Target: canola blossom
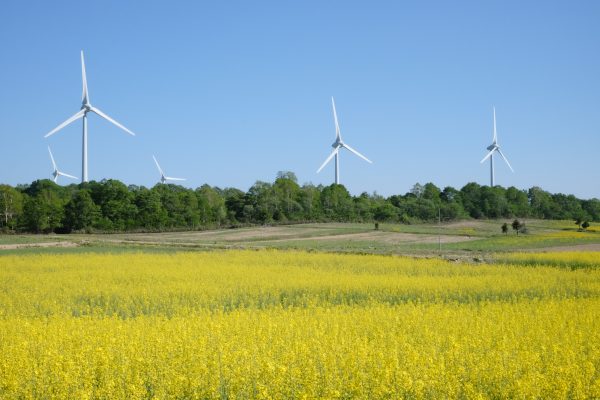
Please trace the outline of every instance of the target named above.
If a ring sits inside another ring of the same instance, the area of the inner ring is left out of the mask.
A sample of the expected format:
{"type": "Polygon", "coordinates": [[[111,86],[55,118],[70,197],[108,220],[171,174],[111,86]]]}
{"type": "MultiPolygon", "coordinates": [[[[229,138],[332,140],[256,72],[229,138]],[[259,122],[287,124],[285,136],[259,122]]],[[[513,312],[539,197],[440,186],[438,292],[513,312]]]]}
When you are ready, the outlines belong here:
{"type": "Polygon", "coordinates": [[[207,399],[234,398],[282,399],[297,398],[600,398],[600,270],[594,267],[562,268],[563,255],[545,255],[537,264],[464,264],[440,260],[368,255],[348,255],[274,251],[222,251],[205,253],[16,255],[0,256],[0,399],[75,398],[176,398],[207,399]]]}

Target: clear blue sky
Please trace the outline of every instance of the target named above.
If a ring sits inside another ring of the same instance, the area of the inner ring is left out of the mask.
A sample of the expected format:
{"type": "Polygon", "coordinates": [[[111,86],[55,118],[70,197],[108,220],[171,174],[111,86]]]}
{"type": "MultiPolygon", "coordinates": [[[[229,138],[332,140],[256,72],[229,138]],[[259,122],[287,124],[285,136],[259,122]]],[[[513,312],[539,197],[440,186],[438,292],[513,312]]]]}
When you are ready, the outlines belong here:
{"type": "Polygon", "coordinates": [[[341,180],[354,195],[366,191],[388,195],[407,192],[417,182],[460,188],[469,181],[489,184],[489,167],[479,163],[492,139],[492,106],[496,105],[499,143],[515,169],[514,174],[497,161],[496,184],[526,189],[536,185],[552,192],[572,193],[583,198],[600,197],[600,1],[555,2],[491,1],[358,2],[340,1],[205,2],[123,1],[82,2],[8,1],[2,3],[0,15],[0,182],[12,185],[49,177],[52,170],[46,147],[50,143],[61,170],[81,177],[81,121],[45,140],[42,136],[79,109],[81,98],[80,49],[85,52],[91,102],[138,134],[133,138],[93,114],[89,117],[89,179],[117,178],[128,184],[154,185],[159,177],[151,157],[155,153],[168,175],[188,178],[184,186],[197,187],[204,183],[247,190],[256,180],[273,181],[278,170],[293,170],[301,182],[332,183],[333,164],[316,174],[317,169],[330,152],[335,133],[329,97],[335,96],[343,139],[375,162],[371,165],[344,151],[341,160],[341,180]]]}

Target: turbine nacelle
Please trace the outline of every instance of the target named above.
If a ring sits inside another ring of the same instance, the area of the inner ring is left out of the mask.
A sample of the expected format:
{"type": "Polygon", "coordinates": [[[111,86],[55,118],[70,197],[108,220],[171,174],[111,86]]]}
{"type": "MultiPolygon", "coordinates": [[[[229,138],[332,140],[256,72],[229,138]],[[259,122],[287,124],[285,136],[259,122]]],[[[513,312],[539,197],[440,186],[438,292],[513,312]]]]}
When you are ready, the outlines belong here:
{"type": "Polygon", "coordinates": [[[78,179],[77,177],[64,173],[59,170],[55,161],[53,155],[49,146],[48,145],[48,149],[51,161],[54,169],[52,174],[54,183],[58,183],[57,182],[59,176],[63,176],[74,179],[78,179]]]}
{"type": "Polygon", "coordinates": [[[500,147],[497,143],[496,118],[495,111],[495,106],[493,109],[493,140],[492,144],[487,147],[488,152],[486,156],[482,159],[480,163],[484,162],[488,159],[490,159],[490,186],[493,187],[495,183],[494,182],[494,171],[493,154],[497,152],[498,154],[504,161],[512,172],[514,171],[508,160],[505,156],[500,149],[500,147]]]}
{"type": "Polygon", "coordinates": [[[335,126],[336,130],[336,140],[331,146],[334,150],[327,158],[316,172],[319,173],[334,157],[336,158],[335,173],[335,183],[339,185],[339,160],[338,158],[340,149],[344,148],[357,156],[370,163],[373,163],[363,155],[346,144],[342,140],[336,110],[334,100],[332,96],[332,105],[334,117],[335,126]]]}
{"type": "Polygon", "coordinates": [[[183,181],[187,180],[185,178],[181,178],[169,177],[165,175],[157,160],[155,156],[153,154],[153,159],[161,176],[160,180],[161,184],[164,184],[168,182],[166,181],[183,181]]]}

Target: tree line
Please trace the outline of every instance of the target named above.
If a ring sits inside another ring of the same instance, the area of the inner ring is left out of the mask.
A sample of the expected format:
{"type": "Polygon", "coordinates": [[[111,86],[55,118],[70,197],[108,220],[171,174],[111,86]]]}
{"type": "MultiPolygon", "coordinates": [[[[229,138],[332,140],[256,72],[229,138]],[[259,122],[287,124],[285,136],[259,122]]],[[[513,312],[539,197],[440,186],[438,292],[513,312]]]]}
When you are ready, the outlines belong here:
{"type": "Polygon", "coordinates": [[[171,184],[158,184],[151,188],[126,184],[113,179],[61,186],[48,179],[34,181],[27,185],[0,185],[0,229],[4,232],[19,232],[42,233],[196,230],[236,226],[312,222],[381,222],[410,223],[442,220],[447,221],[470,218],[519,218],[568,219],[600,222],[600,199],[581,200],[572,195],[549,193],[538,187],[522,190],[515,188],[491,187],[469,182],[459,190],[451,187],[439,188],[432,183],[414,185],[408,193],[386,197],[368,193],[352,196],[343,185],[299,185],[293,172],[279,172],[273,183],[258,181],[246,192],[235,188],[222,188],[206,185],[193,189],[171,184]]]}

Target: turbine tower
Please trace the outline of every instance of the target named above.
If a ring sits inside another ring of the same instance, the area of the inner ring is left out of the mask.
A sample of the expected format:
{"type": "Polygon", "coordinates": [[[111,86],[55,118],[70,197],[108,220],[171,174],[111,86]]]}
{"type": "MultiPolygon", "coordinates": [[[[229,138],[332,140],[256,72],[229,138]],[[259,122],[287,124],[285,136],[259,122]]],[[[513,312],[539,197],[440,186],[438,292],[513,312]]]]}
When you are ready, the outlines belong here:
{"type": "Polygon", "coordinates": [[[156,165],[159,171],[161,176],[160,181],[163,185],[164,184],[168,181],[184,181],[187,179],[183,178],[178,178],[165,176],[165,175],[158,162],[154,155],[153,154],[153,158],[156,165]]]}
{"type": "Polygon", "coordinates": [[[491,145],[486,148],[490,152],[481,160],[480,164],[481,163],[485,162],[489,157],[490,161],[490,177],[491,181],[490,186],[494,187],[495,183],[494,170],[493,153],[498,151],[498,153],[506,163],[512,172],[515,173],[509,162],[505,156],[500,149],[500,146],[498,145],[496,127],[496,120],[495,107],[493,107],[493,141],[491,145]]]}
{"type": "Polygon", "coordinates": [[[80,179],[76,177],[62,172],[58,169],[58,168],[51,151],[50,146],[48,146],[48,149],[51,160],[53,167],[53,174],[52,172],[53,180],[56,184],[58,179],[59,176],[63,176],[74,179],[80,179]]]}
{"type": "Polygon", "coordinates": [[[336,110],[334,100],[332,96],[332,103],[336,132],[336,139],[332,146],[334,149],[332,153],[330,154],[317,171],[318,174],[335,156],[335,183],[338,184],[340,183],[339,174],[339,152],[343,147],[369,163],[373,163],[364,156],[342,141],[336,110]]]}
{"type": "Polygon", "coordinates": [[[91,112],[95,113],[123,130],[133,136],[136,135],[124,126],[113,119],[97,108],[91,105],[88,92],[86,74],[83,51],[81,51],[82,79],[83,84],[82,105],[80,111],[59,125],[43,137],[47,138],[78,119],[83,118],[82,160],[82,182],[88,182],[88,176],[87,145],[87,114],[91,112]]]}

